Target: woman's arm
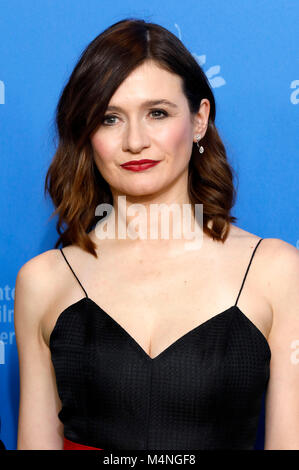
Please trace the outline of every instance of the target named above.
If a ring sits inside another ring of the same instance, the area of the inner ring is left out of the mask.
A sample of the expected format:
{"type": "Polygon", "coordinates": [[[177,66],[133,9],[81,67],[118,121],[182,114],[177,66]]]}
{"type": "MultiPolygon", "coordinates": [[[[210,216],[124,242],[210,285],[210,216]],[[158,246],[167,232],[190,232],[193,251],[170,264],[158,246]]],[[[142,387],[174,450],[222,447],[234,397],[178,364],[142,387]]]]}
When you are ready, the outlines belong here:
{"type": "Polygon", "coordinates": [[[14,316],[16,339],[19,358],[20,384],[20,397],[17,450],[36,449],[63,449],[63,426],[57,416],[62,406],[57,392],[55,376],[49,349],[43,340],[40,327],[42,315],[46,307],[46,300],[51,292],[50,284],[46,276],[47,270],[46,255],[42,254],[27,262],[18,273],[15,288],[14,316]]]}
{"type": "Polygon", "coordinates": [[[265,409],[266,413],[265,432],[265,450],[299,450],[299,251],[291,245],[281,240],[272,239],[272,255],[268,258],[271,275],[269,275],[268,283],[273,313],[273,323],[269,338],[269,342],[272,354],[270,368],[270,376],[266,398],[265,409]]]}

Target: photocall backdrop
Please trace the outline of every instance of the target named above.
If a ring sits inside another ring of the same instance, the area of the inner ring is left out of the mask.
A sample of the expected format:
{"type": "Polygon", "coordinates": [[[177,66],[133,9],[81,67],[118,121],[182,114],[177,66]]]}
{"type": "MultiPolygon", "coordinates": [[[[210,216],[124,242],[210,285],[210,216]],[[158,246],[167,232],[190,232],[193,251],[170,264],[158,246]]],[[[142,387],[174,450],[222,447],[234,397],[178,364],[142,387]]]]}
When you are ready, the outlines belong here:
{"type": "MultiPolygon", "coordinates": [[[[18,270],[31,258],[54,247],[57,236],[55,228],[56,219],[48,220],[53,208],[51,201],[43,196],[44,178],[54,152],[53,135],[54,112],[60,93],[80,54],[90,41],[111,24],[124,18],[133,17],[161,24],[180,38],[202,67],[212,86],[216,101],[216,124],[227,150],[229,160],[238,175],[237,187],[238,195],[233,213],[238,219],[236,225],[263,238],[279,238],[299,248],[298,210],[299,76],[299,0],[248,0],[244,1],[226,0],[151,1],[143,0],[44,0],[0,0],[0,135],[1,169],[0,176],[1,200],[0,345],[0,402],[1,430],[0,438],[8,449],[16,449],[19,399],[19,371],[13,319],[15,282],[18,270]]],[[[263,449],[264,429],[264,409],[263,405],[256,445],[257,449],[263,449]]]]}

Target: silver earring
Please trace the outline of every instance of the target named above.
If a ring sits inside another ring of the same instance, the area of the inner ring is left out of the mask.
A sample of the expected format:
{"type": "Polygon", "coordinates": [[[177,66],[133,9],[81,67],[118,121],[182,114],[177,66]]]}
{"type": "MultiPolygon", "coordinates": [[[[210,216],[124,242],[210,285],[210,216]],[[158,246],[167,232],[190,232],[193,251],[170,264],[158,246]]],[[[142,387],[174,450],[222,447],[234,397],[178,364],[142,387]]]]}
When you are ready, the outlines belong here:
{"type": "Polygon", "coordinates": [[[201,135],[199,134],[195,136],[197,146],[199,150],[199,153],[203,154],[202,153],[204,152],[204,148],[201,144],[199,147],[199,140],[201,139],[201,135]]]}

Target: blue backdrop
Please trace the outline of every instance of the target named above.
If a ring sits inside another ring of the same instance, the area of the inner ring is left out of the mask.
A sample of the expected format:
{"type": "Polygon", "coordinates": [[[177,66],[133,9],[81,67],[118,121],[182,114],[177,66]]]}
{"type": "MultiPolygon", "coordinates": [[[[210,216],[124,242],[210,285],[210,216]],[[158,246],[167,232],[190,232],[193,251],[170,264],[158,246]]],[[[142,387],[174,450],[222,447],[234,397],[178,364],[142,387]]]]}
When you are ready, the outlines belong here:
{"type": "MultiPolygon", "coordinates": [[[[53,154],[53,125],[54,111],[59,95],[83,48],[106,27],[126,17],[134,17],[161,24],[179,37],[201,64],[213,88],[217,109],[216,124],[227,150],[229,160],[238,175],[237,187],[238,199],[232,214],[238,217],[237,226],[264,238],[280,238],[299,248],[298,214],[299,72],[299,0],[249,0],[237,2],[233,0],[191,0],[187,1],[133,0],[16,0],[0,0],[0,151],[2,169],[0,173],[1,203],[0,342],[0,394],[1,438],[8,449],[16,449],[19,391],[19,373],[13,321],[14,289],[17,272],[24,263],[40,253],[53,248],[56,240],[55,220],[47,221],[53,209],[50,200],[44,200],[43,193],[44,178],[53,154]]],[[[256,448],[263,447],[263,416],[262,412],[256,448]]]]}

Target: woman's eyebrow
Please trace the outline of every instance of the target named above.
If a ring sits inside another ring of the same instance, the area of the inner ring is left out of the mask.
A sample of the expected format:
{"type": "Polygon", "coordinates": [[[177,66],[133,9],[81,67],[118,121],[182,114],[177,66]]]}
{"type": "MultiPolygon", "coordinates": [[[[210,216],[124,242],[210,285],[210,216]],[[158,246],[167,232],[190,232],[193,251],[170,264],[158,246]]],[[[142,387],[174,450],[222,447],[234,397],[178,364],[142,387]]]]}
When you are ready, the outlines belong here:
{"type": "MultiPolygon", "coordinates": [[[[166,99],[163,99],[159,100],[148,100],[142,103],[143,108],[144,107],[149,106],[161,105],[162,104],[167,105],[174,108],[178,108],[178,106],[174,103],[166,99]]],[[[107,107],[107,111],[122,111],[122,108],[118,106],[113,106],[113,105],[107,107]]]]}

